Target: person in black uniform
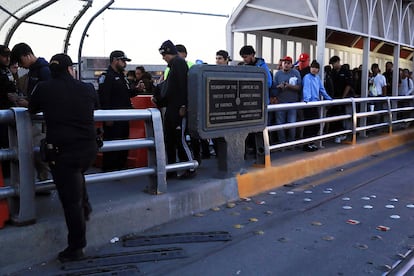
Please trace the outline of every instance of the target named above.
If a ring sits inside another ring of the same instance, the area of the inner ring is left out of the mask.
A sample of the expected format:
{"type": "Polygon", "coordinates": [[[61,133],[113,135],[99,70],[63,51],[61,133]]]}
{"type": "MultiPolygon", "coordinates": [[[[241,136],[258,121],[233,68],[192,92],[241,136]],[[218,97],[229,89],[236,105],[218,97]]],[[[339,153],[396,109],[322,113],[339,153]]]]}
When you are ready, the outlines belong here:
{"type": "Polygon", "coordinates": [[[89,215],[92,210],[90,206],[85,185],[84,173],[95,160],[97,152],[96,133],[94,119],[94,111],[98,106],[98,97],[93,85],[84,83],[74,79],[73,63],[70,57],[65,54],[58,54],[53,56],[50,62],[50,68],[52,75],[52,79],[38,84],[33,91],[29,105],[29,112],[34,114],[43,111],[47,128],[46,137],[47,145],[50,150],[46,152],[54,181],[64,212],[68,233],[67,239],[68,245],[66,249],[59,253],[58,258],[61,262],[77,260],[84,257],[83,249],[86,245],[86,225],[85,221],[89,219],[89,215]]]}
{"type": "MultiPolygon", "coordinates": [[[[176,161],[177,156],[181,162],[192,159],[191,153],[185,140],[186,120],[188,87],[187,84],[188,66],[185,60],[179,56],[175,45],[169,40],[163,42],[158,52],[161,54],[163,59],[167,62],[170,69],[168,76],[164,83],[165,97],[165,104],[166,108],[164,121],[165,137],[166,150],[168,162],[170,164],[178,162],[176,161]]],[[[176,175],[180,178],[185,178],[193,176],[196,170],[187,170],[176,175]]],[[[173,173],[169,173],[168,176],[173,177],[173,173]]]]}
{"type": "MultiPolygon", "coordinates": [[[[124,74],[126,62],[132,61],[121,51],[117,50],[110,53],[110,64],[105,75],[102,75],[99,80],[99,94],[100,104],[102,109],[132,109],[130,98],[139,94],[135,87],[131,88],[128,80],[124,74]]],[[[129,135],[129,121],[109,121],[104,123],[103,128],[104,131],[103,136],[103,140],[113,140],[128,139],[129,135]]],[[[103,171],[111,171],[120,170],[125,168],[128,154],[128,150],[124,150],[122,151],[112,151],[103,153],[103,163],[102,167],[103,171]]]]}
{"type": "MultiPolygon", "coordinates": [[[[0,45],[0,109],[8,109],[11,107],[16,106],[14,101],[12,95],[16,93],[16,87],[13,78],[12,74],[9,69],[10,60],[10,56],[11,52],[9,48],[3,45],[0,45]]],[[[9,148],[8,130],[8,126],[5,124],[0,124],[0,148],[9,148]]],[[[1,163],[4,177],[10,175],[10,161],[2,161],[1,163]]]]}

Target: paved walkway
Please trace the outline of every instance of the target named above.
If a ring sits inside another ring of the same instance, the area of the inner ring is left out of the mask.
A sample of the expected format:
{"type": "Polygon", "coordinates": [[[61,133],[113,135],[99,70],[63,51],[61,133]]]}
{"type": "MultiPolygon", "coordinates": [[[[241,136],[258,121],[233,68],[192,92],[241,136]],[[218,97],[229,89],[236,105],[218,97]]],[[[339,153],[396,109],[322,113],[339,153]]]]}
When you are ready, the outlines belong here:
{"type": "MultiPolygon", "coordinates": [[[[240,178],[217,179],[210,176],[215,175],[216,165],[216,159],[204,160],[196,178],[189,180],[178,180],[170,181],[168,186],[169,192],[158,196],[152,196],[142,192],[146,184],[146,179],[95,184],[88,186],[94,212],[88,225],[88,242],[87,255],[95,255],[105,249],[104,244],[109,245],[111,239],[130,233],[138,233],[156,226],[182,218],[193,219],[192,215],[204,212],[210,208],[231,202],[238,202],[237,208],[263,201],[267,202],[270,195],[266,192],[258,196],[263,188],[259,185],[256,194],[258,199],[248,203],[239,201],[240,178]]],[[[49,197],[38,198],[38,220],[36,224],[24,227],[7,226],[0,231],[0,243],[2,247],[0,259],[0,274],[6,274],[18,271],[22,273],[36,272],[53,275],[60,272],[58,263],[54,259],[58,251],[65,247],[65,228],[61,209],[56,194],[52,193],[49,197]],[[34,266],[41,263],[45,265],[34,266]]],[[[302,160],[312,160],[316,158],[314,167],[323,168],[316,156],[324,156],[324,162],[327,170],[331,170],[339,164],[331,161],[338,159],[342,152],[351,148],[368,156],[374,153],[369,149],[376,145],[378,153],[405,143],[414,136],[412,131],[406,131],[389,136],[368,139],[355,146],[346,145],[330,146],[315,153],[305,153],[297,151],[278,153],[274,154],[272,168],[263,169],[250,167],[250,163],[246,163],[247,173],[240,177],[252,176],[255,182],[266,171],[269,177],[276,179],[273,169],[281,164],[297,164],[297,170],[303,169],[302,160]]],[[[211,227],[205,227],[198,221],[189,223],[202,227],[197,229],[184,226],[176,231],[199,231],[231,229],[233,223],[227,215],[207,224],[211,227]],[[226,222],[225,226],[221,227],[221,223],[226,222]]],[[[271,190],[281,186],[285,189],[284,184],[295,185],[304,177],[299,174],[300,178],[295,177],[290,180],[277,181],[273,180],[264,190],[271,190]]],[[[280,203],[277,199],[274,204],[280,207],[283,202],[289,203],[291,199],[281,198],[280,203]]],[[[294,212],[279,214],[285,219],[294,218],[294,212]]],[[[247,224],[238,218],[239,224],[247,224]]],[[[348,159],[344,158],[343,164],[347,163],[348,159]]],[[[248,186],[253,183],[243,182],[248,186]]]]}

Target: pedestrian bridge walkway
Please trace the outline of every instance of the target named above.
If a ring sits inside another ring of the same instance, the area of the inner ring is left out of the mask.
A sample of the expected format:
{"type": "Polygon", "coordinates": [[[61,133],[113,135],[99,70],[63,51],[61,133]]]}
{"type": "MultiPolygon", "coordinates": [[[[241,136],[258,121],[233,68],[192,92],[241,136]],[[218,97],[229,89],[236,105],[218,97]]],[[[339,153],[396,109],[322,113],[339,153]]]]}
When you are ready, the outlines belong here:
{"type": "MultiPolygon", "coordinates": [[[[115,180],[99,183],[91,183],[88,188],[93,209],[91,219],[87,225],[87,234],[88,246],[85,253],[91,254],[114,238],[133,232],[139,232],[161,224],[175,220],[244,197],[255,195],[267,190],[297,181],[307,176],[314,175],[327,170],[338,168],[345,164],[401,146],[407,145],[413,141],[414,129],[405,129],[373,137],[360,138],[358,144],[343,144],[325,143],[323,148],[316,152],[305,152],[297,149],[271,152],[271,166],[261,167],[255,166],[252,160],[246,160],[244,169],[236,177],[216,178],[218,171],[216,159],[203,160],[196,176],[191,179],[182,180],[174,179],[169,181],[168,193],[155,196],[144,192],[149,181],[145,176],[127,180],[115,180]]],[[[12,273],[46,261],[53,260],[66,243],[66,230],[62,212],[56,192],[48,196],[37,196],[37,224],[21,227],[9,225],[0,230],[0,243],[2,247],[0,259],[0,275],[12,273]]]]}

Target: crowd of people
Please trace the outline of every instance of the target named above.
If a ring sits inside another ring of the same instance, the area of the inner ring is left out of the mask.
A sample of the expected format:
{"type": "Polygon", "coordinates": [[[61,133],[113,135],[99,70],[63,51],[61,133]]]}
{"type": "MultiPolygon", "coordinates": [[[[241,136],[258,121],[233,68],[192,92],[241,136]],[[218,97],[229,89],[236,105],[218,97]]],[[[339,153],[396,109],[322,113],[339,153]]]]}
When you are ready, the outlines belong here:
{"type": "MultiPolygon", "coordinates": [[[[58,254],[58,259],[63,262],[84,258],[83,249],[86,245],[86,223],[92,210],[86,189],[84,174],[86,170],[93,162],[99,147],[93,116],[94,109],[132,109],[131,98],[141,94],[152,95],[152,101],[162,111],[163,116],[167,162],[171,164],[180,161],[196,160],[201,164],[203,158],[210,158],[212,154],[218,154],[210,146],[214,146],[215,138],[211,141],[189,136],[187,132],[187,111],[189,91],[187,79],[189,69],[195,64],[187,59],[187,50],[185,46],[166,39],[157,50],[166,64],[166,69],[161,77],[157,80],[142,66],[137,66],[134,70],[126,71],[127,62],[131,61],[122,50],[111,51],[107,71],[98,78],[98,92],[91,85],[76,80],[71,58],[65,54],[54,55],[49,62],[35,55],[29,45],[25,43],[16,44],[11,50],[4,45],[0,45],[0,108],[27,107],[30,113],[44,112],[46,136],[42,124],[34,124],[32,132],[35,144],[42,148],[42,159],[37,154],[34,162],[38,180],[46,180],[51,172],[64,211],[68,233],[68,247],[58,254]],[[29,73],[20,77],[18,73],[18,66],[27,69],[29,73]]],[[[324,81],[319,77],[320,63],[316,60],[310,60],[309,54],[303,52],[296,63],[289,55],[282,58],[275,73],[271,71],[263,58],[257,57],[255,49],[248,44],[240,49],[239,54],[242,60],[238,65],[243,66],[256,66],[266,69],[269,92],[268,104],[303,102],[311,102],[361,96],[361,66],[350,71],[349,65],[343,64],[338,56],[331,57],[328,64],[324,68],[324,81]]],[[[384,74],[381,74],[378,64],[372,64],[367,90],[372,97],[392,95],[393,63],[387,62],[384,74]]],[[[291,109],[270,114],[268,124],[281,124],[318,118],[318,108],[307,108],[302,110],[291,109]]],[[[282,143],[315,136],[319,130],[319,126],[308,126],[302,129],[291,128],[286,132],[280,129],[275,136],[270,137],[272,142],[282,143]]],[[[103,125],[103,140],[129,139],[129,121],[105,121],[103,125]]],[[[128,150],[104,152],[102,169],[105,173],[126,168],[128,150]]],[[[398,95],[412,95],[414,88],[411,72],[407,69],[402,69],[400,74],[398,95]]],[[[227,66],[232,60],[227,50],[218,50],[215,57],[217,66],[227,66]]],[[[183,179],[193,177],[196,173],[196,169],[189,169],[184,171],[168,172],[167,177],[183,179]]],[[[6,125],[0,123],[0,148],[7,148],[9,144],[6,125]]],[[[342,106],[333,106],[329,111],[328,116],[343,114],[346,112],[342,106]]],[[[249,135],[246,141],[246,149],[254,148],[254,135],[249,135]]],[[[303,145],[303,150],[312,152],[319,149],[314,143],[303,145]]],[[[331,132],[347,126],[331,124],[331,132]]],[[[8,174],[7,162],[2,162],[4,174],[8,174]]],[[[340,143],[347,137],[337,137],[335,141],[340,143]]]]}

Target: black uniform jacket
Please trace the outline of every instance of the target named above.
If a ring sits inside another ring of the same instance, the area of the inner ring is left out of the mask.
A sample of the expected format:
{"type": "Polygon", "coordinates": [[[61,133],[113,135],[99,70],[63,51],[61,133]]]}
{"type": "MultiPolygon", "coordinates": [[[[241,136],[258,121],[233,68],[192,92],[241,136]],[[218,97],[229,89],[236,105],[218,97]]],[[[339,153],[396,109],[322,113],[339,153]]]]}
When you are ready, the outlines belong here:
{"type": "Polygon", "coordinates": [[[188,85],[187,84],[188,66],[185,60],[178,56],[177,56],[172,59],[168,65],[170,67],[170,71],[166,80],[166,112],[165,117],[166,123],[172,124],[176,126],[180,125],[180,121],[179,110],[181,106],[187,106],[188,85]]]}
{"type": "Polygon", "coordinates": [[[110,65],[108,68],[102,84],[100,85],[99,92],[100,105],[102,109],[128,109],[132,108],[130,98],[137,95],[137,91],[131,89],[128,81],[123,73],[119,73],[113,70],[110,65]]]}
{"type": "Polygon", "coordinates": [[[76,80],[68,74],[65,74],[45,82],[41,82],[34,88],[29,106],[29,113],[43,112],[47,128],[46,137],[48,142],[60,147],[76,148],[76,144],[85,144],[96,140],[96,133],[94,119],[94,110],[98,104],[98,98],[93,85],[84,83],[76,80]]]}
{"type": "Polygon", "coordinates": [[[7,67],[0,67],[0,109],[7,109],[15,105],[13,103],[9,101],[8,97],[8,93],[15,93],[16,91],[16,87],[13,78],[12,74],[7,67]]]}

